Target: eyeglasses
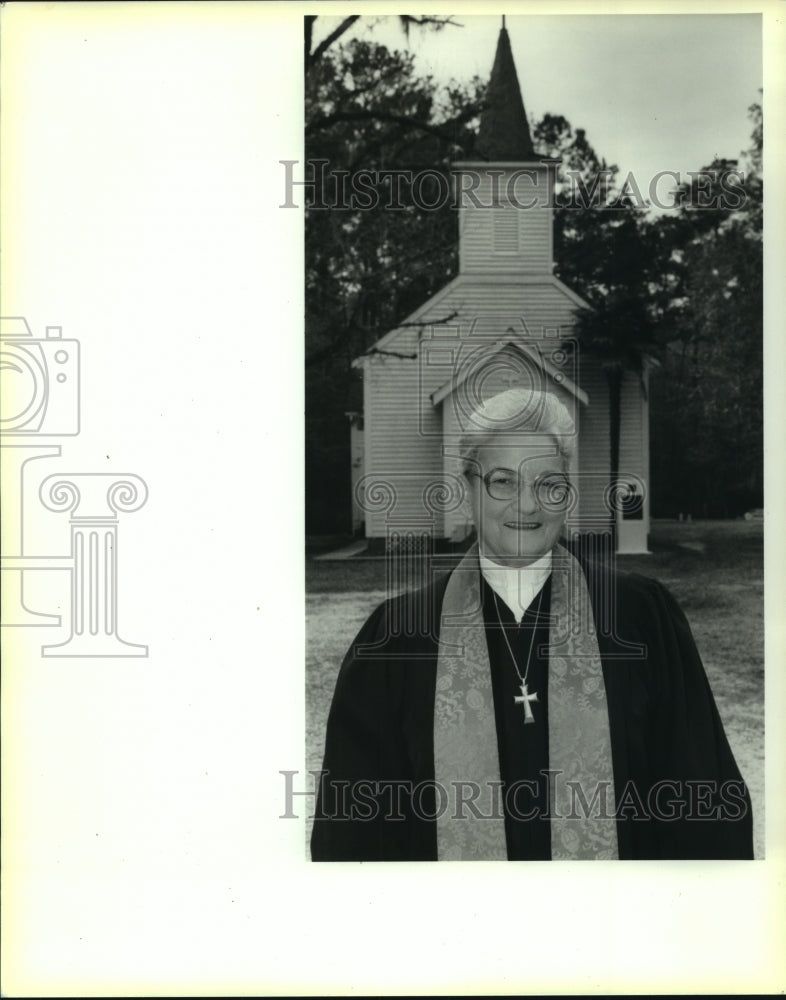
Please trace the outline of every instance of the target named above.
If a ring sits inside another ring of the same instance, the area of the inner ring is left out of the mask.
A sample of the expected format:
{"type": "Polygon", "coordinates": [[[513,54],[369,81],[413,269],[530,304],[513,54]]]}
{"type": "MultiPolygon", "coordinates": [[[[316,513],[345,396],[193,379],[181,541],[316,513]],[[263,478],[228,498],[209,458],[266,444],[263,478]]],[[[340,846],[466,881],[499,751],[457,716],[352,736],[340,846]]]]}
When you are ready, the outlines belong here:
{"type": "MultiPolygon", "coordinates": [[[[574,489],[567,475],[560,473],[544,473],[532,482],[533,493],[540,508],[549,511],[563,511],[571,505],[574,497],[574,489]]],[[[482,476],[477,473],[468,471],[467,475],[482,479],[487,493],[493,500],[508,501],[517,497],[526,484],[525,480],[510,469],[496,468],[482,476]]]]}

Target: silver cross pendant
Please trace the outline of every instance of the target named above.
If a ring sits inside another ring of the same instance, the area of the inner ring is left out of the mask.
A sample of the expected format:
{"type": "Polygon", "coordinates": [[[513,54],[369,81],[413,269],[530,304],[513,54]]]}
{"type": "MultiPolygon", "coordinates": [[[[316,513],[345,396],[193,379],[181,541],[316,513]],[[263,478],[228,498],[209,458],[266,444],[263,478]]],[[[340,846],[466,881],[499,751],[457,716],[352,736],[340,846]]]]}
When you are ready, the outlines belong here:
{"type": "Polygon", "coordinates": [[[523,704],[525,716],[524,723],[526,724],[535,722],[530,703],[537,700],[537,692],[529,693],[526,682],[521,682],[521,695],[514,698],[515,704],[523,704]]]}

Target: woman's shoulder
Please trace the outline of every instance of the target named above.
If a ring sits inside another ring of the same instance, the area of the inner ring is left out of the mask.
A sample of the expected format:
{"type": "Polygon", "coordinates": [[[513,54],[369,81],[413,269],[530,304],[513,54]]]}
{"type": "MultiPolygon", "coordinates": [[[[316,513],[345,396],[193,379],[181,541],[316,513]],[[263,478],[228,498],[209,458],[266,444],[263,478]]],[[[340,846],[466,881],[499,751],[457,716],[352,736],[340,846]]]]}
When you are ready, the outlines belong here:
{"type": "Polygon", "coordinates": [[[373,649],[372,657],[376,659],[384,658],[387,653],[396,657],[417,653],[424,654],[437,649],[440,615],[444,593],[450,573],[440,572],[432,577],[428,583],[413,587],[408,587],[384,599],[372,612],[362,627],[352,646],[354,650],[373,649]]]}
{"type": "Polygon", "coordinates": [[[666,585],[658,579],[638,572],[625,569],[616,559],[603,560],[584,555],[579,551],[574,551],[573,554],[580,564],[591,589],[608,593],[616,591],[619,596],[641,601],[661,600],[665,598],[674,599],[666,585]]]}
{"type": "Polygon", "coordinates": [[[644,617],[649,618],[675,615],[682,616],[677,600],[664,582],[652,576],[627,569],[614,558],[601,560],[574,550],[573,554],[582,568],[593,605],[613,601],[620,616],[644,617]]]}
{"type": "Polygon", "coordinates": [[[372,615],[387,617],[407,611],[416,611],[420,612],[424,609],[432,607],[439,607],[448,581],[451,574],[451,570],[444,570],[434,574],[428,582],[405,586],[390,595],[378,605],[372,615]]]}

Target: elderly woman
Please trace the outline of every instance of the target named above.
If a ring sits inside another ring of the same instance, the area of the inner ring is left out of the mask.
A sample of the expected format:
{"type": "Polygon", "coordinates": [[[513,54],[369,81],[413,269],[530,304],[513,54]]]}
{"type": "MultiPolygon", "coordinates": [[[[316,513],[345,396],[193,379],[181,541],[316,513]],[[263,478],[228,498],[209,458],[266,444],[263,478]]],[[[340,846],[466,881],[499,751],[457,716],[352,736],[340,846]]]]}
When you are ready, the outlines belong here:
{"type": "Polygon", "coordinates": [[[328,721],[325,758],[312,838],[313,860],[498,860],[752,858],[752,823],[749,797],[731,752],[687,621],[670,593],[656,581],[579,560],[559,541],[577,494],[568,473],[576,435],[567,409],[552,395],[513,388],[491,399],[473,414],[461,443],[463,476],[478,538],[453,572],[425,589],[386,600],[362,627],[341,668],[328,721]]]}

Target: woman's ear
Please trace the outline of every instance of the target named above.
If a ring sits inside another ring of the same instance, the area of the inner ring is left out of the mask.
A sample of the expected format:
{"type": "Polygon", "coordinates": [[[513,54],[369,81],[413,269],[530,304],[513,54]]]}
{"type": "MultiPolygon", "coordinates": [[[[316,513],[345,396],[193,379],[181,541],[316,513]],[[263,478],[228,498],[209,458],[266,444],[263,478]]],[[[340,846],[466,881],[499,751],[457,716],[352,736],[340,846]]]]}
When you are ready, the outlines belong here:
{"type": "Polygon", "coordinates": [[[472,479],[468,476],[462,473],[460,480],[463,490],[462,499],[459,506],[459,510],[462,516],[469,522],[475,524],[475,514],[472,499],[472,494],[473,486],[472,479]]]}

